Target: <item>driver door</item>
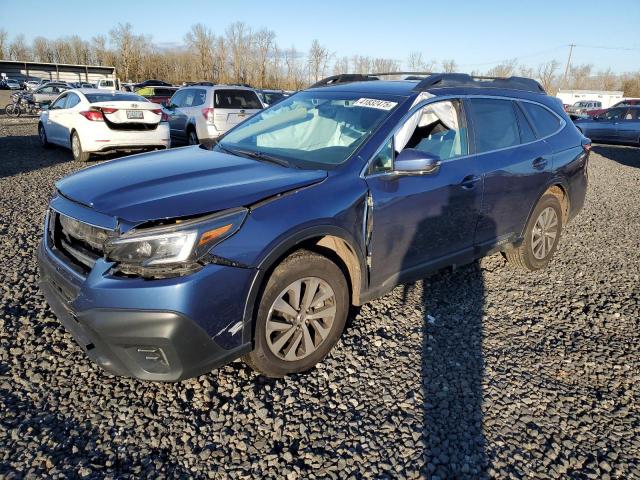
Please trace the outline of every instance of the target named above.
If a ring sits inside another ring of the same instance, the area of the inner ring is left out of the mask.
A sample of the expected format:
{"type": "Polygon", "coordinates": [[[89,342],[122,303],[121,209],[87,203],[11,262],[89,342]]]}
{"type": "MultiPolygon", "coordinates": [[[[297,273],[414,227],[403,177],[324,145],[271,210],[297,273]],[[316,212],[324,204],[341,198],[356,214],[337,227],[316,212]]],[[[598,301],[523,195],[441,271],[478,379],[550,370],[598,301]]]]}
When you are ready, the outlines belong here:
{"type": "Polygon", "coordinates": [[[441,266],[466,262],[473,258],[475,229],[479,216],[483,186],[480,171],[472,156],[468,156],[467,125],[462,100],[448,100],[429,104],[414,113],[383,146],[373,159],[366,180],[369,187],[369,210],[370,220],[367,237],[372,287],[385,289],[396,284],[421,278],[430,270],[441,266]],[[441,161],[435,173],[400,175],[393,172],[393,160],[404,148],[412,148],[441,161]]]}
{"type": "Polygon", "coordinates": [[[66,145],[63,138],[63,127],[62,123],[64,110],[66,105],[68,95],[62,95],[54,101],[50,106],[47,113],[47,118],[45,126],[47,137],[50,142],[62,145],[66,145]]]}

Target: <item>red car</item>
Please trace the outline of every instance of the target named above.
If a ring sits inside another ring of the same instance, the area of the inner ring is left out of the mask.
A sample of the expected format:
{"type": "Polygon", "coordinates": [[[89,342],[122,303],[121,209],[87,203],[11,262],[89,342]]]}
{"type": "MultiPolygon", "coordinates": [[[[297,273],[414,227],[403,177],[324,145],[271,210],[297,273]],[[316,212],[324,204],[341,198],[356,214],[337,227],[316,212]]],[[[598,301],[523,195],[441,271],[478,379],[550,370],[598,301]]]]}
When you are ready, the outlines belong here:
{"type": "MultiPolygon", "coordinates": [[[[640,98],[628,98],[617,103],[610,107],[609,108],[640,105],[640,98]]],[[[609,109],[594,109],[586,112],[587,116],[593,117],[601,114],[607,111],[609,109]]]]}

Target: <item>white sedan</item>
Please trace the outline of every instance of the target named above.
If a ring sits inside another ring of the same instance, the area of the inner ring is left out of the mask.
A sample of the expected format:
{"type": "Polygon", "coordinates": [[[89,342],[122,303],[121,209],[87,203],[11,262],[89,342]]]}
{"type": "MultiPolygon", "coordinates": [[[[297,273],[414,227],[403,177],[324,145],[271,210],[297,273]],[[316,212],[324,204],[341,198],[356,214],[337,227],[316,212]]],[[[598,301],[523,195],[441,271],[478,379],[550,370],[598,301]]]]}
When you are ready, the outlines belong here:
{"type": "Polygon", "coordinates": [[[170,137],[168,119],[159,105],[149,102],[145,98],[135,94],[115,91],[111,92],[95,89],[72,89],[64,92],[52,102],[48,109],[42,111],[38,126],[40,141],[44,147],[55,144],[71,149],[75,160],[83,162],[88,161],[92,153],[103,153],[113,151],[140,151],[170,148],[170,137]]]}

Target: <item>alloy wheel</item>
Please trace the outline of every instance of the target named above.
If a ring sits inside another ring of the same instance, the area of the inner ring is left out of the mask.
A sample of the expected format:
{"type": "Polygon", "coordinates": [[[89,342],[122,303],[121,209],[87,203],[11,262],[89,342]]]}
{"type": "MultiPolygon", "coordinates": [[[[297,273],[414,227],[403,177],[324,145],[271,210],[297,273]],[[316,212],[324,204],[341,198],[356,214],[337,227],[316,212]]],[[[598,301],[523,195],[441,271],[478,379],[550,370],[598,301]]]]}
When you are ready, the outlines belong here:
{"type": "Polygon", "coordinates": [[[336,313],[336,299],[334,291],[328,283],[318,277],[306,277],[293,282],[280,293],[269,310],[265,331],[268,348],[275,356],[285,361],[296,361],[304,358],[315,352],[328,336],[332,328],[336,313]]]}
{"type": "Polygon", "coordinates": [[[532,230],[531,245],[534,257],[539,260],[542,260],[550,253],[554,246],[558,235],[558,217],[555,209],[551,207],[547,207],[541,212],[536,221],[532,230]]]}
{"type": "Polygon", "coordinates": [[[77,135],[72,136],[72,151],[73,155],[76,159],[80,157],[80,148],[79,141],[77,135]]]}

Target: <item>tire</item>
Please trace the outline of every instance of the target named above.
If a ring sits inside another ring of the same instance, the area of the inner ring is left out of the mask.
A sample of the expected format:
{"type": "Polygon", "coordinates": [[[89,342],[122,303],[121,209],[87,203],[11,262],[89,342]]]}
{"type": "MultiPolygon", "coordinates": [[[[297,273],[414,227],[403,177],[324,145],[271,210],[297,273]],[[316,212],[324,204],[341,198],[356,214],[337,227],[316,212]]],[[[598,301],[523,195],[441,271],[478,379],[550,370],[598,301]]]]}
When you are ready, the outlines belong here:
{"type": "Polygon", "coordinates": [[[21,113],[20,106],[14,103],[11,103],[6,105],[5,110],[6,115],[12,117],[19,117],[21,113]]]}
{"type": "Polygon", "coordinates": [[[278,377],[309,370],[324,358],[335,344],[343,331],[350,306],[348,285],[344,275],[337,265],[325,257],[316,253],[304,250],[299,250],[288,257],[277,266],[271,275],[262,294],[257,313],[254,336],[254,350],[242,359],[257,372],[269,377],[278,377]],[[310,299],[304,293],[308,292],[315,292],[310,299]],[[311,305],[305,315],[305,305],[311,305]],[[281,309],[284,303],[287,308],[281,309]],[[335,313],[331,320],[331,312],[335,313]],[[291,313],[299,313],[295,317],[291,313]],[[312,318],[306,318],[307,313],[312,318]],[[296,288],[298,301],[295,296],[296,288]],[[315,305],[311,303],[315,299],[315,305]]]}
{"type": "Polygon", "coordinates": [[[71,148],[75,161],[82,162],[87,162],[90,158],[90,153],[82,151],[82,146],[77,132],[73,132],[71,140],[71,148]]]}
{"type": "Polygon", "coordinates": [[[38,123],[38,133],[42,147],[46,148],[50,148],[51,144],[49,143],[47,138],[46,131],[42,123],[38,123]]]}
{"type": "Polygon", "coordinates": [[[547,193],[541,197],[528,222],[525,230],[524,239],[518,248],[514,248],[505,252],[505,256],[510,264],[522,269],[533,271],[546,267],[556,250],[559,242],[562,230],[562,209],[558,198],[554,195],[547,193]]]}
{"type": "Polygon", "coordinates": [[[199,140],[196,132],[194,128],[190,128],[187,132],[187,141],[188,145],[199,145],[200,141],[199,140]]]}

